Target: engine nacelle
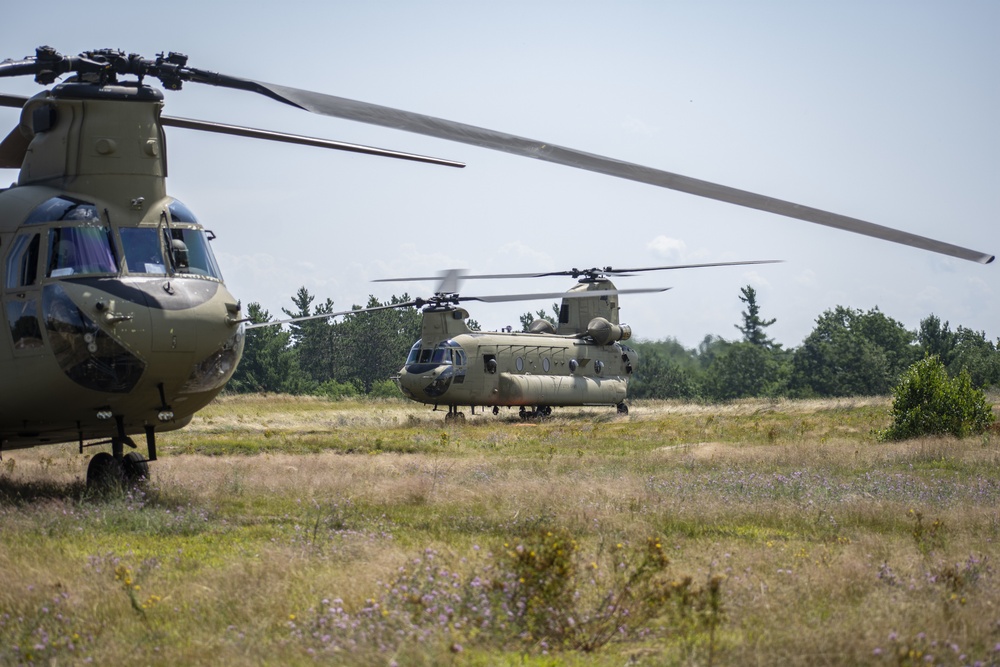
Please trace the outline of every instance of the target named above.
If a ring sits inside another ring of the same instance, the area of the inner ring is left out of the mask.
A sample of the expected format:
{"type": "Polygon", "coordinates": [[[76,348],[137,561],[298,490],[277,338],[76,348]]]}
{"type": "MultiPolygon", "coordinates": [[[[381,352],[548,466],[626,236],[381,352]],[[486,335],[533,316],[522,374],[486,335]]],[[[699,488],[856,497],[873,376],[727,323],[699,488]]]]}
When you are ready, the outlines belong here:
{"type": "Polygon", "coordinates": [[[617,325],[602,317],[593,318],[588,324],[587,333],[598,345],[606,345],[617,341],[628,340],[631,336],[631,328],[627,325],[617,325]]]}
{"type": "Polygon", "coordinates": [[[549,321],[545,319],[540,318],[532,321],[527,330],[532,333],[556,334],[556,327],[549,321]]]}

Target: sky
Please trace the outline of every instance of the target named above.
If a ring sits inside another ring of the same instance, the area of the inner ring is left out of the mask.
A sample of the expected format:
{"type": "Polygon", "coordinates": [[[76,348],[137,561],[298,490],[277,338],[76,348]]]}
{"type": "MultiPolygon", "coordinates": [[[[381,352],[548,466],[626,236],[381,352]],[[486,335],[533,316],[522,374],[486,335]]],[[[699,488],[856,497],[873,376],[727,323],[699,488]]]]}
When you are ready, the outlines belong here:
{"type": "MultiPolygon", "coordinates": [[[[55,2],[45,22],[28,2],[7,8],[0,30],[1,58],[21,59],[46,44],[65,54],[109,47],[151,58],[164,50],[186,53],[192,67],[395,107],[529,137],[825,209],[993,254],[1000,252],[1000,2],[983,1],[707,2],[287,2],[280,5],[179,0],[151,5],[111,0],[98,12],[85,3],[55,2]]],[[[394,295],[429,296],[433,283],[371,283],[373,279],[425,275],[460,267],[475,273],[516,273],[598,266],[627,267],[771,259],[781,264],[647,273],[614,281],[621,288],[672,287],[665,293],[621,296],[621,317],[643,341],[673,338],[693,348],[708,334],[736,340],[743,310],[739,289],[751,284],[772,337],[789,348],[800,345],[822,313],[839,305],[866,311],[875,307],[913,331],[927,315],[1000,338],[1000,261],[986,266],[677,192],[446,141],[310,114],[258,95],[189,83],[180,91],[166,91],[165,114],[334,139],[463,161],[464,170],[168,128],[168,193],[184,202],[218,238],[212,243],[228,287],[245,304],[256,301],[277,318],[300,287],[341,309],[394,295]]],[[[468,295],[556,291],[574,284],[566,277],[511,281],[466,281],[460,291],[468,295]]],[[[467,304],[485,330],[517,324],[520,313],[551,308],[547,300],[512,304],[467,304]]],[[[42,89],[29,78],[0,80],[0,93],[31,95],[42,89]]],[[[0,109],[0,123],[16,125],[17,110],[0,109]]],[[[0,184],[14,182],[17,171],[0,169],[0,184]]]]}

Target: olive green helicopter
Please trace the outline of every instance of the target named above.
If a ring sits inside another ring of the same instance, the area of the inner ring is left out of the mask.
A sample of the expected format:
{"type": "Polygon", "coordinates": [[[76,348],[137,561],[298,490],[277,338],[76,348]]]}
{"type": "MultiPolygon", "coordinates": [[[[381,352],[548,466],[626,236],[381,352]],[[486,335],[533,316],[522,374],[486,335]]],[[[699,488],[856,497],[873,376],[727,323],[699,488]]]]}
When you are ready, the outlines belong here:
{"type": "Polygon", "coordinates": [[[0,61],[0,77],[31,76],[46,89],[30,98],[0,93],[0,107],[20,109],[20,122],[0,143],[0,168],[20,169],[16,183],[0,191],[0,311],[6,326],[0,340],[0,451],[64,442],[105,448],[89,460],[87,484],[113,479],[133,481],[148,477],[148,462],[156,460],[155,433],[181,428],[222,390],[241,358],[246,324],[239,301],[228,292],[210,246],[213,235],[184,204],[167,194],[166,126],[314,146],[455,167],[465,166],[460,162],[322,139],[162,115],[164,92],[145,81],[156,78],[165,90],[179,91],[185,83],[200,83],[256,93],[309,112],[382,126],[546,161],[706,197],[981,263],[993,261],[992,255],[829,212],[664,171],[488,129],[373,104],[189,67],[185,54],[165,53],[150,59],[108,48],[66,57],[47,45],[25,59],[0,61]],[[143,457],[132,436],[145,435],[146,453],[143,457]]]}
{"type": "Polygon", "coordinates": [[[549,416],[553,407],[580,406],[614,406],[619,414],[628,415],[627,394],[628,383],[639,362],[636,352],[624,342],[632,337],[631,326],[621,323],[618,295],[661,292],[670,288],[638,288],[618,290],[608,276],[626,277],[644,272],[773,263],[779,260],[747,261],[616,269],[609,266],[537,273],[466,275],[454,269],[439,277],[420,277],[378,280],[374,282],[395,282],[441,280],[433,297],[395,305],[422,307],[421,338],[415,342],[395,381],[406,398],[438,407],[447,406],[446,422],[466,419],[459,406],[469,406],[473,415],[477,406],[490,407],[496,416],[502,407],[516,407],[521,420],[549,416]],[[464,301],[494,302],[562,298],[556,322],[537,317],[522,333],[507,329],[488,333],[469,328],[469,312],[458,304],[464,301]],[[579,281],[567,292],[481,296],[459,296],[458,279],[542,278],[550,276],[569,276],[579,281]]]}
{"type": "Polygon", "coordinates": [[[521,420],[550,416],[553,407],[580,406],[614,406],[620,415],[628,415],[627,385],[638,364],[638,354],[624,343],[632,337],[632,327],[620,322],[618,295],[663,292],[670,287],[618,289],[608,276],[632,276],[644,272],[775,263],[781,260],[754,260],[620,269],[608,267],[531,273],[469,275],[465,270],[452,269],[437,276],[379,279],[373,282],[438,281],[435,293],[430,297],[365,308],[248,324],[250,329],[392,309],[415,307],[421,310],[421,337],[412,346],[395,380],[403,396],[435,407],[447,406],[446,421],[466,420],[459,407],[468,406],[474,416],[476,407],[490,407],[496,416],[502,407],[516,407],[521,420]],[[468,301],[491,303],[561,298],[557,323],[541,317],[529,323],[526,331],[503,330],[486,332],[468,326],[469,312],[459,304],[468,301]],[[460,295],[457,288],[462,279],[542,278],[552,276],[569,276],[579,280],[569,291],[478,296],[460,295]]]}

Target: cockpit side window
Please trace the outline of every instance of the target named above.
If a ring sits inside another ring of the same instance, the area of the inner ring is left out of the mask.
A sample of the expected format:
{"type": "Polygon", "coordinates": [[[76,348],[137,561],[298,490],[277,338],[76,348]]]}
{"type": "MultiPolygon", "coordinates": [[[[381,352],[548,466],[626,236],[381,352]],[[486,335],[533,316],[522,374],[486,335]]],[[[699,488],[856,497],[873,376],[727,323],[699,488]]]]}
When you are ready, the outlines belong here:
{"type": "Polygon", "coordinates": [[[420,351],[421,342],[419,339],[411,348],[406,361],[407,366],[409,364],[417,363],[419,357],[420,351]]]}
{"type": "Polygon", "coordinates": [[[197,219],[191,210],[184,204],[177,200],[172,200],[168,206],[169,213],[173,222],[192,223],[198,223],[197,219]]]}
{"type": "Polygon", "coordinates": [[[173,227],[164,230],[166,243],[173,270],[178,273],[204,276],[222,280],[222,276],[211,249],[208,238],[204,230],[200,229],[181,227],[173,227]]]}
{"type": "Polygon", "coordinates": [[[48,257],[48,276],[57,277],[117,272],[117,262],[108,227],[87,225],[74,227],[54,227],[49,232],[48,257]]]}
{"type": "Polygon", "coordinates": [[[157,228],[151,227],[120,227],[119,232],[123,248],[126,266],[128,273],[165,274],[167,270],[157,228]]]}
{"type": "Polygon", "coordinates": [[[37,280],[37,269],[40,241],[40,234],[20,234],[12,244],[7,261],[5,287],[14,288],[34,285],[37,280]]]}

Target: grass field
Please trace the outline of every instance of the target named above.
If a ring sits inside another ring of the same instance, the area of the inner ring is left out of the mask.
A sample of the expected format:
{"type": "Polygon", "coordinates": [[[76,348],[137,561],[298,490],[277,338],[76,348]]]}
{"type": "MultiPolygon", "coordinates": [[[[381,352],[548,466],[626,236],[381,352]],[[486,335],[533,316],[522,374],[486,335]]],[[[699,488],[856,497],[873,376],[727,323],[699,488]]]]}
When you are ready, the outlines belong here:
{"type": "Polygon", "coordinates": [[[445,426],[442,413],[404,402],[337,402],[276,396],[223,397],[200,414],[188,429],[161,436],[149,487],[96,497],[84,489],[85,456],[72,444],[6,452],[0,465],[0,664],[72,664],[625,665],[1000,665],[1000,431],[974,438],[877,443],[871,432],[888,424],[888,399],[750,402],[717,406],[638,401],[626,418],[608,409],[562,409],[538,424],[478,413],[459,426],[445,426]]]}

